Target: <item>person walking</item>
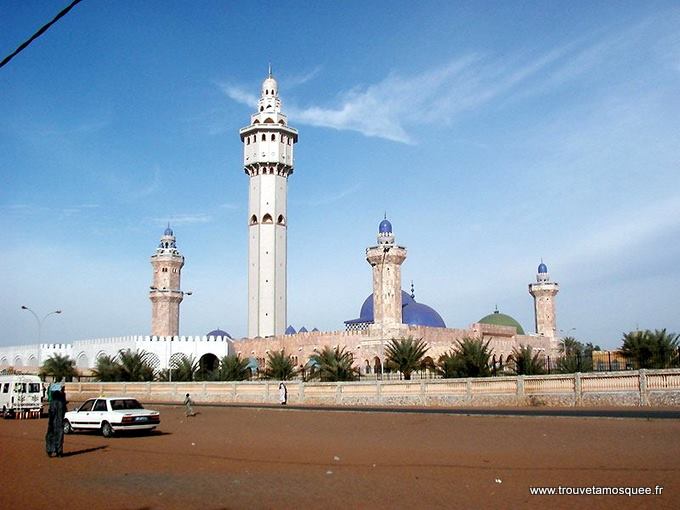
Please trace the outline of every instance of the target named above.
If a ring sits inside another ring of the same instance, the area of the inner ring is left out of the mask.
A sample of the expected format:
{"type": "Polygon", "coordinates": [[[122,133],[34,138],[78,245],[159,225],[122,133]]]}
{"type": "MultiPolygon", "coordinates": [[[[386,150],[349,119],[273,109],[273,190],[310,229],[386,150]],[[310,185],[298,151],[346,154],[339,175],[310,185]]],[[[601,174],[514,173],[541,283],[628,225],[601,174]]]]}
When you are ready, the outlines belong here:
{"type": "Polygon", "coordinates": [[[287,390],[286,386],[282,381],[279,385],[279,399],[280,405],[286,405],[287,403],[287,390]]]}
{"type": "Polygon", "coordinates": [[[185,397],[184,403],[185,407],[185,413],[186,417],[193,416],[195,416],[195,412],[193,410],[194,401],[192,400],[189,393],[187,393],[185,397]]]}
{"type": "Polygon", "coordinates": [[[46,443],[46,451],[49,458],[55,455],[58,457],[63,457],[64,420],[64,416],[66,411],[66,398],[64,381],[57,383],[53,383],[49,386],[47,391],[49,400],[48,427],[45,439],[46,443]]]}

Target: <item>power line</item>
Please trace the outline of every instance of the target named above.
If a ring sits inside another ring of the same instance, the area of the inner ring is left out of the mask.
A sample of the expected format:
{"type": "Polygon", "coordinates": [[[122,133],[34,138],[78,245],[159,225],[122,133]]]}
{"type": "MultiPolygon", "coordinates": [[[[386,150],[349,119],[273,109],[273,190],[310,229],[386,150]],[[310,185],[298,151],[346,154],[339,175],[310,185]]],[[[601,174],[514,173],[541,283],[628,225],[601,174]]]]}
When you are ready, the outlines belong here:
{"type": "Polygon", "coordinates": [[[15,56],[22,51],[36,39],[49,29],[56,22],[65,15],[76,5],[83,0],[73,0],[73,2],[59,13],[48,23],[43,26],[29,39],[23,43],[12,53],[5,58],[0,63],[0,69],[11,60],[15,56]]]}

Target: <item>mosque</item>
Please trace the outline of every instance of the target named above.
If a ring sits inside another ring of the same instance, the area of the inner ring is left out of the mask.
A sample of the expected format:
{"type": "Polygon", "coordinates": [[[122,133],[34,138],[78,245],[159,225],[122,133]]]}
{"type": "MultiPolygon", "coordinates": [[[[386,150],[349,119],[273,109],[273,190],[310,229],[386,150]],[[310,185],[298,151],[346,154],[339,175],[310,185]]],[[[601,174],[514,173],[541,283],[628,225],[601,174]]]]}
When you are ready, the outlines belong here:
{"type": "Polygon", "coordinates": [[[220,329],[198,336],[179,336],[180,306],[185,293],[181,289],[181,273],[185,260],[178,247],[174,231],[167,226],[151,259],[153,274],[149,294],[151,305],[151,334],[75,341],[69,344],[47,344],[0,347],[0,369],[11,367],[28,372],[32,371],[54,353],[69,355],[85,375],[93,368],[101,355],[116,355],[122,349],[142,349],[148,352],[157,370],[167,368],[181,355],[194,355],[203,366],[212,367],[223,355],[236,354],[250,360],[249,366],[253,372],[263,369],[268,353],[283,350],[299,368],[303,368],[311,355],[325,346],[343,347],[352,353],[356,365],[364,375],[379,374],[385,370],[385,345],[393,338],[421,338],[429,345],[426,361],[436,361],[439,356],[455,347],[457,341],[467,337],[487,340],[496,360],[506,359],[515,347],[530,345],[537,351],[554,356],[559,352],[554,299],[560,286],[550,280],[547,266],[542,261],[537,269],[536,282],[529,284],[529,292],[534,299],[535,333],[527,334],[515,319],[496,310],[466,328],[448,328],[437,310],[416,300],[412,285],[410,294],[402,290],[401,266],[407,257],[407,248],[397,244],[392,224],[386,217],[378,224],[376,244],[366,248],[365,257],[372,269],[372,293],[361,305],[358,318],[344,320],[344,329],[328,332],[293,328],[287,320],[287,183],[294,170],[293,149],[298,140],[298,131],[290,126],[281,106],[277,82],[270,71],[264,82],[256,112],[251,115],[250,124],[239,131],[244,148],[243,168],[249,182],[248,231],[248,337],[236,340],[220,329]]]}

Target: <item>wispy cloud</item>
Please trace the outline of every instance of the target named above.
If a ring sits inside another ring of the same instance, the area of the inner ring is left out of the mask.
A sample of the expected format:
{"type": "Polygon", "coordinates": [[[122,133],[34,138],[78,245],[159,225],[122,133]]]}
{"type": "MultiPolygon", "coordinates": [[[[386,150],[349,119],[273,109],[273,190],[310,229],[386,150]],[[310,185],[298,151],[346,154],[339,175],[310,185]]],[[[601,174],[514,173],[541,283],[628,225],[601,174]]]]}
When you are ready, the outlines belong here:
{"type": "Polygon", "coordinates": [[[317,76],[318,76],[322,69],[322,66],[318,65],[311,70],[304,72],[300,74],[284,77],[282,80],[286,87],[290,88],[302,85],[312,80],[317,76]]]}
{"type": "Polygon", "coordinates": [[[348,196],[357,192],[361,187],[359,183],[357,183],[352,186],[344,190],[333,193],[320,196],[318,199],[306,202],[307,205],[314,207],[328,205],[335,202],[339,201],[348,196]]]}
{"type": "Polygon", "coordinates": [[[154,225],[165,226],[169,222],[171,226],[209,223],[213,221],[213,219],[211,215],[204,213],[188,213],[184,214],[175,214],[165,218],[152,218],[151,221],[154,225]]]}
{"type": "MultiPolygon", "coordinates": [[[[506,55],[471,53],[454,58],[443,65],[410,75],[394,71],[377,83],[362,85],[340,92],[333,104],[301,106],[290,100],[286,108],[291,120],[298,123],[341,130],[355,131],[369,137],[376,137],[409,144],[418,142],[413,133],[417,125],[448,124],[458,121],[461,114],[486,106],[494,100],[520,99],[555,89],[583,76],[595,69],[601,69],[613,59],[625,58],[630,48],[649,31],[650,21],[644,20],[636,25],[607,33],[603,31],[594,35],[574,40],[552,49],[506,55]]],[[[233,100],[251,106],[256,103],[257,98],[236,85],[221,85],[223,92],[233,100]]],[[[305,80],[321,71],[314,69],[305,80]]],[[[671,52],[668,59],[674,59],[671,52]]]]}

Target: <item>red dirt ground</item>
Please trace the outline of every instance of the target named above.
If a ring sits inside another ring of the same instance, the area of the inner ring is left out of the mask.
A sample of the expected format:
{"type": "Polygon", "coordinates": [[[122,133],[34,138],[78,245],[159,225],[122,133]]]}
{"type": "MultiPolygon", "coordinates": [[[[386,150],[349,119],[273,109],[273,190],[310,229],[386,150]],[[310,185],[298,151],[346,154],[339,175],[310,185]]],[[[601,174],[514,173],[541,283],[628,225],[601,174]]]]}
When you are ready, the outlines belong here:
{"type": "Polygon", "coordinates": [[[429,414],[366,413],[298,410],[282,408],[262,409],[198,407],[199,415],[186,420],[181,407],[157,406],[163,418],[157,434],[106,438],[86,432],[65,436],[65,458],[47,458],[44,446],[46,420],[0,420],[0,509],[136,509],[383,508],[655,508],[680,508],[680,422],[673,420],[468,416],[429,414]],[[531,496],[529,486],[664,486],[661,496],[531,496]]]}

